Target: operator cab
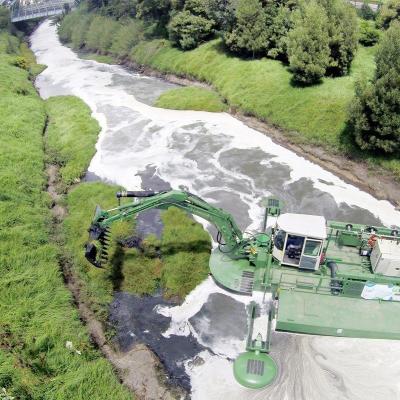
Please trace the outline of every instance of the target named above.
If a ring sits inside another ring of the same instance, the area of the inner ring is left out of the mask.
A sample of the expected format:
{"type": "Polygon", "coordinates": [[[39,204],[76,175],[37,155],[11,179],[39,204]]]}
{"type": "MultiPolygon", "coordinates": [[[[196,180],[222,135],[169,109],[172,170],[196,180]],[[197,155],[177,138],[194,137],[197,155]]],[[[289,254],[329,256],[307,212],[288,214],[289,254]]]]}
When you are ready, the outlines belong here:
{"type": "Polygon", "coordinates": [[[325,218],[321,216],[317,216],[301,214],[286,213],[281,215],[277,219],[276,228],[274,238],[273,256],[283,265],[288,266],[295,267],[306,270],[317,270],[319,267],[324,240],[327,238],[326,222],[325,218]]]}

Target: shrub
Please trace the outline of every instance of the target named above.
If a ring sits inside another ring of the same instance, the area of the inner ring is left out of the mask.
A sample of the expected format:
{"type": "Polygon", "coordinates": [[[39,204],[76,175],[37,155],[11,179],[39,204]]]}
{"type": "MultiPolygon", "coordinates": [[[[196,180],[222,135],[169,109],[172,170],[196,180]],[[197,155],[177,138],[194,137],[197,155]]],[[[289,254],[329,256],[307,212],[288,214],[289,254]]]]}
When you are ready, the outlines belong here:
{"type": "Polygon", "coordinates": [[[136,12],[137,0],[114,0],[105,6],[103,10],[104,14],[112,16],[117,19],[129,17],[136,17],[136,12]]]}
{"type": "Polygon", "coordinates": [[[0,7],[0,30],[9,30],[11,24],[10,23],[10,13],[8,8],[1,6],[0,7]]]}
{"type": "Polygon", "coordinates": [[[144,39],[144,28],[143,23],[139,20],[130,20],[119,26],[119,27],[114,36],[114,39],[110,49],[111,53],[119,57],[126,57],[134,46],[144,39]]]}
{"type": "Polygon", "coordinates": [[[291,10],[287,5],[280,5],[277,7],[274,2],[269,2],[270,6],[267,8],[267,32],[268,42],[267,46],[268,50],[267,55],[273,58],[287,58],[287,35],[293,25],[291,15],[293,10],[291,10]],[[269,17],[268,9],[275,8],[275,12],[269,17]]]}
{"type": "Polygon", "coordinates": [[[168,27],[169,37],[172,42],[184,50],[189,50],[198,46],[200,42],[210,37],[213,32],[213,22],[201,16],[194,15],[190,11],[187,10],[180,12],[173,17],[168,27]]]}
{"type": "Polygon", "coordinates": [[[79,49],[85,46],[86,42],[86,36],[88,27],[91,23],[93,16],[91,15],[85,15],[81,14],[77,23],[74,23],[71,29],[71,33],[70,40],[74,49],[79,49]]]}
{"type": "Polygon", "coordinates": [[[357,13],[359,17],[365,20],[374,20],[376,16],[376,13],[374,12],[366,1],[364,1],[362,5],[358,10],[357,8],[357,13]]]}
{"type": "Polygon", "coordinates": [[[256,56],[254,55],[265,51],[267,39],[266,30],[266,14],[259,0],[239,0],[238,3],[235,14],[236,22],[232,30],[225,33],[224,38],[225,45],[232,51],[239,54],[256,56]]]}
{"type": "Polygon", "coordinates": [[[99,50],[100,46],[100,38],[103,34],[103,23],[105,22],[106,18],[101,16],[95,16],[92,20],[90,25],[87,31],[86,38],[86,48],[92,50],[99,50]]]}
{"type": "Polygon", "coordinates": [[[329,68],[329,73],[338,76],[345,75],[348,71],[356,50],[358,42],[358,24],[356,12],[352,6],[341,0],[318,0],[325,10],[328,18],[328,22],[327,26],[329,38],[330,55],[329,68]]]}
{"type": "Polygon", "coordinates": [[[365,46],[372,46],[376,44],[378,42],[380,34],[380,31],[375,27],[375,23],[372,21],[365,20],[361,20],[360,22],[359,37],[359,42],[365,46]]]}
{"type": "Polygon", "coordinates": [[[118,22],[110,18],[105,18],[104,21],[102,28],[102,34],[100,35],[99,44],[99,49],[102,53],[106,53],[110,50],[114,37],[115,33],[117,30],[119,25],[118,22]]]}
{"type": "Polygon", "coordinates": [[[14,59],[13,64],[14,65],[19,68],[26,70],[30,69],[29,68],[28,62],[25,57],[19,56],[14,59]]]}
{"type": "Polygon", "coordinates": [[[381,8],[378,15],[377,20],[377,22],[378,26],[384,29],[388,29],[392,21],[400,19],[400,0],[388,0],[381,8]]]}
{"type": "Polygon", "coordinates": [[[329,64],[329,57],[330,53],[329,44],[329,38],[326,28],[328,20],[324,9],[313,0],[302,4],[299,10],[295,11],[293,19],[294,26],[288,35],[288,56],[291,70],[294,75],[294,80],[300,83],[307,84],[318,82],[324,75],[329,64]]]}
{"type": "Polygon", "coordinates": [[[382,39],[376,57],[377,68],[373,83],[358,83],[356,87],[355,99],[352,104],[350,111],[350,125],[353,130],[355,140],[361,149],[379,151],[387,153],[395,153],[400,151],[400,23],[393,23],[382,39]]]}

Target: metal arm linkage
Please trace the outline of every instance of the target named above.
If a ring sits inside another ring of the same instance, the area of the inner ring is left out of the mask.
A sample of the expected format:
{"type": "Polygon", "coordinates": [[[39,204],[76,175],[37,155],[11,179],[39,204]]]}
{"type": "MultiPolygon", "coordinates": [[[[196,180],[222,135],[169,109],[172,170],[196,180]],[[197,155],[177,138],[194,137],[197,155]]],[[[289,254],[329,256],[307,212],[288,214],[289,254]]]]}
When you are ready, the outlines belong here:
{"type": "Polygon", "coordinates": [[[95,216],[89,229],[90,238],[92,242],[86,244],[85,253],[86,258],[94,265],[98,267],[106,260],[108,255],[106,248],[108,244],[109,236],[109,227],[114,222],[126,219],[146,210],[153,209],[167,209],[172,206],[180,208],[192,214],[200,217],[212,223],[218,230],[224,241],[224,252],[233,258],[245,257],[245,247],[248,241],[243,239],[243,234],[230,214],[223,210],[209,204],[197,196],[185,191],[172,190],[158,193],[150,192],[121,192],[117,193],[117,198],[126,197],[132,197],[141,199],[128,204],[122,205],[106,211],[102,211],[98,206],[96,210],[95,216]],[[92,241],[98,241],[97,244],[92,241]]]}

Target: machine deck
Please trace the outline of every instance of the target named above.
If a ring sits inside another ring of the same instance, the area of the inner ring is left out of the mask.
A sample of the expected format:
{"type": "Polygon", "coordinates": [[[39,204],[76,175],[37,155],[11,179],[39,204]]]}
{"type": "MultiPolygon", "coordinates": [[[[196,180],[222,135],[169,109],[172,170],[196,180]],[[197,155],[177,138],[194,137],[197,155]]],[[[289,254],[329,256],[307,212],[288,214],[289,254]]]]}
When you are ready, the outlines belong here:
{"type": "Polygon", "coordinates": [[[400,302],[358,299],[341,296],[322,295],[313,293],[290,290],[281,290],[279,296],[279,303],[276,330],[322,335],[385,339],[400,339],[400,319],[396,317],[400,312],[400,302]]]}

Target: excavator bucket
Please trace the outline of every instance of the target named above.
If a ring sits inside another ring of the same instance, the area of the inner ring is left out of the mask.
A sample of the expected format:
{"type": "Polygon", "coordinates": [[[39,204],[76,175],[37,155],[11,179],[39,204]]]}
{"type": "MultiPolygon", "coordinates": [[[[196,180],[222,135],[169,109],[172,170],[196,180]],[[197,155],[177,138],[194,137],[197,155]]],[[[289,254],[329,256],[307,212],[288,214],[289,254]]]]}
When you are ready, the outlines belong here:
{"type": "Polygon", "coordinates": [[[95,213],[94,221],[88,230],[89,234],[89,241],[85,245],[85,257],[90,263],[96,267],[101,268],[103,264],[107,263],[108,257],[108,249],[110,241],[110,232],[109,228],[101,226],[99,218],[98,218],[101,213],[101,209],[97,205],[95,213]]]}

